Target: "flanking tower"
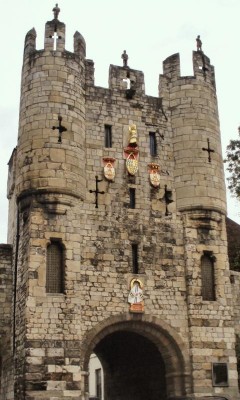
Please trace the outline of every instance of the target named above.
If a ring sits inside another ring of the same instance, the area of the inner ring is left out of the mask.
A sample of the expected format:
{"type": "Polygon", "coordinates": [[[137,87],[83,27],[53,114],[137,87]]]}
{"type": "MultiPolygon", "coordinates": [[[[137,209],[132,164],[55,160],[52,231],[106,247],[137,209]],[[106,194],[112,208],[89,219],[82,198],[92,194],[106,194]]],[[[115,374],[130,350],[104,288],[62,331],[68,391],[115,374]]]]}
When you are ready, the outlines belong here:
{"type": "MultiPolygon", "coordinates": [[[[34,28],[27,33],[25,40],[22,75],[18,143],[11,160],[10,166],[12,183],[9,187],[9,195],[11,199],[9,240],[14,242],[15,258],[13,306],[13,350],[15,361],[14,399],[25,399],[28,393],[41,393],[49,388],[49,399],[54,393],[46,382],[50,379],[50,372],[55,373],[55,368],[41,378],[38,374],[45,369],[42,362],[41,367],[33,367],[35,357],[52,359],[51,364],[55,365],[57,358],[63,357],[63,348],[56,350],[56,339],[62,339],[63,335],[57,327],[59,323],[55,307],[60,307],[63,316],[66,311],[62,304],[61,293],[71,292],[72,287],[64,283],[68,260],[79,258],[79,241],[71,236],[78,219],[72,211],[84,200],[86,189],[85,115],[86,49],[84,38],[77,31],[74,36],[74,53],[65,50],[65,24],[59,21],[59,9],[57,5],[54,9],[54,19],[47,22],[45,27],[44,50],[36,50],[36,32],[34,28]],[[46,349],[42,343],[46,332],[50,338],[46,349]],[[40,299],[49,292],[49,300],[45,296],[44,306],[40,299]],[[64,246],[68,235],[71,246],[64,246]],[[46,259],[48,264],[48,271],[46,274],[46,259]],[[51,301],[51,312],[47,305],[51,301]],[[52,297],[53,292],[57,297],[52,297]]],[[[70,382],[66,385],[59,384],[60,391],[73,389],[70,382]]],[[[71,318],[69,314],[67,323],[71,326],[71,318]]],[[[70,373],[73,375],[73,365],[70,373]]],[[[74,389],[81,389],[75,385],[74,389]]]]}
{"type": "Polygon", "coordinates": [[[189,339],[191,361],[192,361],[193,392],[200,396],[209,395],[210,386],[216,386],[216,393],[224,393],[227,387],[236,381],[235,359],[233,355],[235,350],[235,334],[233,324],[231,320],[232,310],[232,301],[230,284],[225,220],[226,212],[226,197],[216,90],[214,68],[210,63],[210,59],[201,50],[193,51],[193,64],[194,76],[181,76],[179,54],[175,54],[165,60],[163,64],[163,74],[160,78],[160,96],[164,96],[165,104],[169,108],[171,116],[172,135],[174,158],[174,184],[176,192],[176,207],[181,216],[183,223],[185,269],[186,277],[186,295],[188,307],[189,339]]]}

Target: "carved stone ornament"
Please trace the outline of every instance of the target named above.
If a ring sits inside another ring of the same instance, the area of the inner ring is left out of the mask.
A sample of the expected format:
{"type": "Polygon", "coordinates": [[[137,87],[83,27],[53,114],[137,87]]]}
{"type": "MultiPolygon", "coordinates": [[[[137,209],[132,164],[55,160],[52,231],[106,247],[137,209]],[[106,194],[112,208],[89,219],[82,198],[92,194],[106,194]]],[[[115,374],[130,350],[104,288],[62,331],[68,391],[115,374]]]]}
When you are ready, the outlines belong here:
{"type": "Polygon", "coordinates": [[[134,175],[137,173],[138,169],[138,159],[139,151],[137,145],[137,129],[135,124],[131,124],[129,127],[129,133],[128,146],[124,149],[124,153],[126,160],[126,166],[127,170],[130,175],[134,175]]]}
{"type": "Polygon", "coordinates": [[[138,169],[138,161],[134,153],[131,152],[128,156],[126,160],[126,166],[127,170],[130,175],[135,175],[137,173],[138,169]]]}
{"type": "Polygon", "coordinates": [[[135,146],[136,148],[137,144],[137,128],[135,124],[131,124],[129,127],[129,145],[131,146],[135,146]]]}
{"type": "Polygon", "coordinates": [[[143,290],[143,284],[141,280],[139,279],[137,279],[133,278],[130,284],[130,291],[128,297],[128,302],[130,305],[130,310],[131,312],[140,313],[144,312],[143,290]]]}
{"type": "Polygon", "coordinates": [[[159,164],[155,163],[148,163],[149,171],[150,182],[153,187],[159,187],[160,185],[160,168],[159,164]]]}
{"type": "Polygon", "coordinates": [[[130,175],[134,175],[137,173],[138,169],[138,150],[135,148],[128,147],[124,149],[124,151],[126,159],[126,166],[127,170],[130,175]]]}
{"type": "Polygon", "coordinates": [[[114,166],[115,158],[108,157],[104,157],[103,159],[104,167],[104,175],[107,180],[112,181],[114,180],[115,176],[115,170],[114,166]]]}

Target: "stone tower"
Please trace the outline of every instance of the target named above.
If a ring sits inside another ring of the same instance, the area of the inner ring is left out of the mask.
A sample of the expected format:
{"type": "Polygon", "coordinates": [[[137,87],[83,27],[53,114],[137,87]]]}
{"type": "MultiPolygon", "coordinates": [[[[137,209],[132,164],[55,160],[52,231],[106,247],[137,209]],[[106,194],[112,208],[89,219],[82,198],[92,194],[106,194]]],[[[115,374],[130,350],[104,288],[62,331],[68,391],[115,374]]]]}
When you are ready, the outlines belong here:
{"type": "Polygon", "coordinates": [[[0,247],[0,254],[6,280],[3,300],[6,305],[7,326],[1,332],[2,383],[0,392],[3,400],[33,400],[88,399],[88,366],[90,355],[94,352],[101,361],[104,372],[104,400],[239,399],[235,351],[235,332],[229,274],[225,220],[226,207],[214,70],[203,51],[193,52],[194,76],[181,77],[179,55],[175,54],[164,61],[159,83],[159,98],[145,95],[143,72],[129,68],[125,57],[123,67],[111,65],[109,71],[109,89],[94,86],[94,62],[85,58],[86,52],[85,40],[78,31],[74,36],[74,53],[65,50],[65,25],[59,21],[59,10],[56,4],[53,20],[46,23],[44,49],[36,50],[36,33],[33,29],[26,34],[23,65],[18,143],[9,162],[8,196],[10,203],[8,245],[0,247]]]}

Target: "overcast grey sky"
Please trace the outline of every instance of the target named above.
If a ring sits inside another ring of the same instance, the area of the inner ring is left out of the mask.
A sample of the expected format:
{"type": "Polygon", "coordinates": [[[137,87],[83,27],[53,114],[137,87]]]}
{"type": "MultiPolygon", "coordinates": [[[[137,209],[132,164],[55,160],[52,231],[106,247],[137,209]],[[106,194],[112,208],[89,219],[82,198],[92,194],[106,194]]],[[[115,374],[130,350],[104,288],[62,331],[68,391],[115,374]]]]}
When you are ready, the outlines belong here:
{"type": "MultiPolygon", "coordinates": [[[[59,19],[66,24],[66,49],[73,51],[73,35],[77,29],[84,37],[87,45],[87,57],[95,62],[95,85],[107,87],[109,64],[122,65],[121,55],[124,48],[129,56],[129,64],[131,68],[141,70],[145,73],[146,93],[153,96],[158,95],[158,78],[162,70],[162,60],[179,51],[181,58],[181,75],[192,75],[192,50],[196,49],[195,38],[200,33],[203,44],[203,51],[210,59],[215,68],[222,140],[223,154],[230,139],[238,138],[237,129],[240,124],[239,98],[240,82],[239,18],[240,12],[240,0],[128,0],[59,0],[60,13],[59,19]]],[[[1,23],[0,27],[1,49],[0,75],[1,79],[0,114],[1,127],[0,138],[0,243],[6,242],[7,222],[7,202],[6,198],[7,166],[11,153],[17,142],[18,115],[22,58],[25,34],[34,26],[37,32],[37,49],[43,48],[44,28],[46,21],[53,18],[52,9],[56,2],[47,0],[12,0],[1,6],[1,23]]],[[[240,224],[239,204],[228,195],[228,216],[240,224]]]]}

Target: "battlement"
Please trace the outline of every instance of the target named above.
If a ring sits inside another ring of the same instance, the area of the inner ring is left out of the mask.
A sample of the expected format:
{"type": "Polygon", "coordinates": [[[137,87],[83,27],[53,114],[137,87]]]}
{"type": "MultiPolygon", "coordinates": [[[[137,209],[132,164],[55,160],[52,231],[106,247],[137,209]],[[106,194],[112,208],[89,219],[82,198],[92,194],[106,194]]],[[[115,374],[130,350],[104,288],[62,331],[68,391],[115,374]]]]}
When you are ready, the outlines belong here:
{"type": "MultiPolygon", "coordinates": [[[[193,68],[194,76],[188,76],[187,78],[192,79],[190,78],[201,80],[211,84],[215,87],[215,76],[214,67],[211,65],[210,60],[202,51],[193,51],[192,56],[193,68]]],[[[180,63],[180,57],[179,53],[177,53],[172,55],[163,61],[163,77],[165,77],[173,83],[174,82],[187,77],[181,76],[180,70],[181,72],[180,63]]]]}
{"type": "MultiPolygon", "coordinates": [[[[86,86],[94,86],[94,62],[91,60],[86,60],[86,43],[84,38],[77,30],[73,37],[73,45],[74,51],[70,52],[65,49],[65,24],[54,17],[54,19],[45,23],[44,50],[36,50],[36,40],[37,34],[35,29],[33,28],[25,35],[24,58],[31,57],[32,61],[36,56],[41,56],[44,52],[48,52],[55,57],[61,56],[74,59],[78,62],[82,60],[85,64],[86,78],[86,86]]],[[[163,61],[163,74],[160,74],[160,80],[166,80],[167,85],[171,82],[174,86],[176,82],[180,83],[179,80],[187,79],[189,80],[193,79],[208,83],[215,89],[215,78],[214,67],[211,65],[210,60],[202,51],[193,51],[192,56],[193,68],[194,76],[181,76],[180,54],[178,53],[171,55],[163,61]]],[[[129,98],[136,94],[139,96],[145,95],[145,88],[144,75],[142,71],[137,71],[129,68],[126,63],[122,67],[111,64],[109,68],[109,89],[116,90],[127,90],[129,98]]],[[[165,85],[160,82],[160,87],[165,85]]]]}
{"type": "MultiPolygon", "coordinates": [[[[65,24],[57,20],[53,19],[52,21],[48,21],[45,26],[44,46],[44,50],[47,51],[61,52],[65,51],[65,24]]],[[[36,40],[37,34],[35,28],[32,28],[26,35],[25,40],[24,53],[24,57],[28,56],[36,51],[36,40]]],[[[86,43],[82,35],[78,31],[77,30],[74,35],[74,54],[78,55],[81,58],[85,59],[86,53],[86,43]]]]}
{"type": "Polygon", "coordinates": [[[136,93],[140,96],[145,94],[145,88],[144,75],[142,71],[133,70],[128,67],[121,67],[113,65],[110,65],[109,72],[109,89],[124,89],[129,91],[129,97],[132,91],[132,95],[136,93]]]}

